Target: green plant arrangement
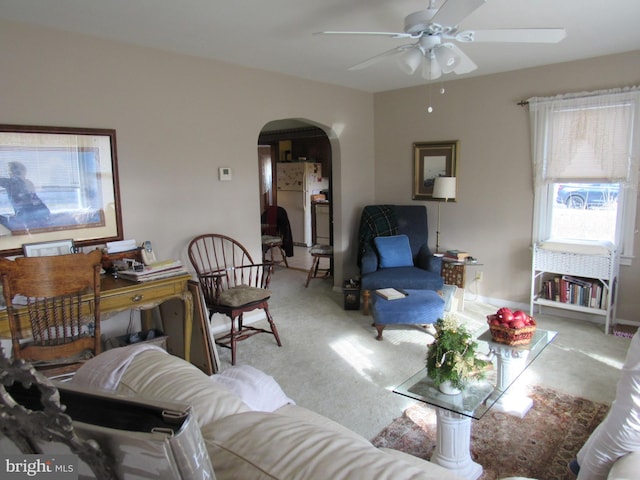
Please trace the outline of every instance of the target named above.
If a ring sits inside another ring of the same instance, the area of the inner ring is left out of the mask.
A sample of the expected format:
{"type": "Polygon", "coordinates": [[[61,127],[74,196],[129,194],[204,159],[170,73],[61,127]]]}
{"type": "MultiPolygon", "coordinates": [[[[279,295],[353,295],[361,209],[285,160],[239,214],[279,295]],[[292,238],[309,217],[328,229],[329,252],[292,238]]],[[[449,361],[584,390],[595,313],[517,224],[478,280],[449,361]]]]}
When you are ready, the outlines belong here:
{"type": "Polygon", "coordinates": [[[482,379],[490,362],[476,358],[476,350],[478,346],[467,329],[461,325],[452,317],[437,320],[435,324],[435,341],[428,346],[426,364],[428,375],[438,387],[448,380],[453,388],[462,389],[472,379],[482,379]]]}

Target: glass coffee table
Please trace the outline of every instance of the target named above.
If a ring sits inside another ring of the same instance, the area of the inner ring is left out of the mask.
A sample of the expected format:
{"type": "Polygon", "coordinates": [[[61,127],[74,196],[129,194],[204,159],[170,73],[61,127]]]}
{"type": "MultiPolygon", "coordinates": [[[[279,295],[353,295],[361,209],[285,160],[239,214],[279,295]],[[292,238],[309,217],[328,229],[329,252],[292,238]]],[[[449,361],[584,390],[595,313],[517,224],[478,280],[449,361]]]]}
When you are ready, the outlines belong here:
{"type": "Polygon", "coordinates": [[[425,403],[435,407],[437,423],[436,447],[430,461],[453,471],[458,475],[469,480],[475,480],[481,476],[483,471],[482,466],[472,460],[470,452],[471,426],[471,419],[479,420],[490,410],[494,408],[523,417],[532,405],[531,399],[526,396],[526,384],[524,389],[519,385],[511,392],[516,380],[553,340],[558,333],[537,328],[529,345],[509,346],[492,341],[489,329],[476,339],[479,352],[484,352],[494,363],[496,372],[490,372],[486,379],[471,382],[457,395],[443,394],[428,376],[426,368],[422,369],[393,390],[396,393],[425,403]],[[527,408],[514,408],[523,404],[527,408]]]}

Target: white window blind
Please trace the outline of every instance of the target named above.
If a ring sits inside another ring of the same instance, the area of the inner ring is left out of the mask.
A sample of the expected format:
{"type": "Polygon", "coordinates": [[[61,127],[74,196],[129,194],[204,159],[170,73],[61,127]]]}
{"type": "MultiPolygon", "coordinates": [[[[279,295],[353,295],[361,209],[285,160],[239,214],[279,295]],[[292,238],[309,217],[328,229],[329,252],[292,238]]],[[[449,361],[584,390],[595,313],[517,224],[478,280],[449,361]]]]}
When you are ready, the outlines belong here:
{"type": "Polygon", "coordinates": [[[626,102],[609,106],[587,106],[583,108],[565,108],[557,106],[551,116],[550,135],[550,149],[545,180],[549,182],[570,181],[578,179],[595,181],[626,182],[629,176],[630,162],[631,131],[633,123],[633,105],[626,102]]]}

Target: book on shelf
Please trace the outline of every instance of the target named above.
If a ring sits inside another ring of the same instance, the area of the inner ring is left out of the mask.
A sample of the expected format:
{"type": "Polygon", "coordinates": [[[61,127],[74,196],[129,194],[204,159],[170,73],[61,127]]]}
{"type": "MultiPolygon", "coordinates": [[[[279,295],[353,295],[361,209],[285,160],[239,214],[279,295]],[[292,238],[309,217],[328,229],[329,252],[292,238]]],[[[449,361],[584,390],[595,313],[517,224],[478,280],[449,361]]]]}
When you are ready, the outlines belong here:
{"type": "Polygon", "coordinates": [[[407,296],[406,292],[393,288],[385,288],[381,289],[377,289],[375,293],[388,300],[392,300],[404,298],[407,296]]]}
{"type": "Polygon", "coordinates": [[[444,255],[445,259],[446,258],[452,259],[460,261],[466,260],[469,257],[471,256],[470,253],[459,250],[447,250],[444,255]]]}
{"type": "Polygon", "coordinates": [[[601,309],[607,309],[608,286],[602,282],[596,279],[577,277],[566,275],[557,275],[543,282],[540,297],[545,299],[567,304],[577,305],[590,308],[601,309]]]}

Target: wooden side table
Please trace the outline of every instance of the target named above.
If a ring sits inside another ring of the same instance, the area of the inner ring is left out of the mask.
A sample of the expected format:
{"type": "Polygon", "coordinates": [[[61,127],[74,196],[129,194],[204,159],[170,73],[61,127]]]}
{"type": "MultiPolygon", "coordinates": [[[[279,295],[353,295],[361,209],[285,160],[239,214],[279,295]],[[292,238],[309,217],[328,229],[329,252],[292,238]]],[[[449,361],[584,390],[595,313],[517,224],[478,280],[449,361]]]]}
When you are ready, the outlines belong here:
{"type": "Polygon", "coordinates": [[[466,281],[466,262],[442,258],[441,274],[445,284],[454,285],[460,288],[464,289],[466,281]]]}

